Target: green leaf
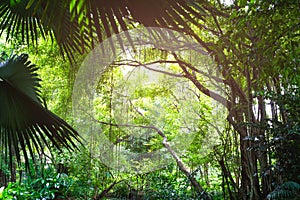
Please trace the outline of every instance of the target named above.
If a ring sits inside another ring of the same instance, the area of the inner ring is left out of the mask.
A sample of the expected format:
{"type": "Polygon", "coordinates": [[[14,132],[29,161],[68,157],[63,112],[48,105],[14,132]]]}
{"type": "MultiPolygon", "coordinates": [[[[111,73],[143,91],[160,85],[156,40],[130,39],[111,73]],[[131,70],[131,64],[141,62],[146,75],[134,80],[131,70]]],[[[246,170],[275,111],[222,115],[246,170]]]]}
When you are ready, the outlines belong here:
{"type": "Polygon", "coordinates": [[[0,85],[0,146],[5,156],[9,158],[10,168],[12,168],[13,158],[15,155],[19,165],[23,155],[25,162],[26,168],[29,169],[29,157],[34,158],[35,149],[43,154],[45,145],[47,147],[53,146],[59,149],[65,147],[70,150],[77,148],[75,141],[79,141],[79,135],[73,128],[60,118],[52,113],[48,110],[42,107],[39,95],[39,80],[36,73],[37,67],[28,61],[28,56],[24,54],[20,56],[14,56],[0,65],[0,76],[1,80],[0,85]]]}
{"type": "Polygon", "coordinates": [[[30,0],[27,5],[26,8],[27,11],[30,7],[31,9],[31,6],[37,1],[35,0],[30,0]]]}

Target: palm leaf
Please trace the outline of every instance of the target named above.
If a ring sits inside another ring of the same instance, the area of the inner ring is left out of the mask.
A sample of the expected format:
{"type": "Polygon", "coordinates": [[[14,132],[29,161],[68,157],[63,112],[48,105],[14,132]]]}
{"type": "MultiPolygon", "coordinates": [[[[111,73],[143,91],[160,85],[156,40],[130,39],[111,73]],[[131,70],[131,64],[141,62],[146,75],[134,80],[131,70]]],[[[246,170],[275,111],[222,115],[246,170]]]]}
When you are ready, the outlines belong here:
{"type": "MultiPolygon", "coordinates": [[[[132,23],[138,23],[146,27],[153,27],[168,28],[187,33],[193,32],[190,27],[190,22],[195,25],[199,25],[199,20],[204,20],[204,18],[207,14],[206,9],[212,7],[206,2],[208,1],[200,0],[191,2],[187,0],[158,0],[154,1],[148,0],[126,0],[128,1],[116,0],[107,1],[105,0],[72,0],[74,6],[71,7],[71,13],[76,13],[76,15],[83,15],[78,10],[86,13],[86,18],[90,20],[88,24],[92,24],[95,26],[96,34],[100,43],[105,37],[109,37],[114,33],[116,34],[122,31],[126,31],[132,27],[132,23]],[[80,8],[85,7],[85,9],[78,9],[76,2],[84,2],[84,6],[80,6],[80,8]],[[195,4],[200,8],[204,9],[195,9],[195,4]]],[[[118,42],[122,43],[121,38],[118,42]]]]}
{"type": "MultiPolygon", "coordinates": [[[[187,33],[193,32],[190,27],[190,23],[200,27],[200,21],[205,19],[205,17],[212,7],[204,0],[141,0],[67,0],[63,1],[59,0],[0,0],[0,16],[3,20],[0,24],[0,28],[7,31],[7,39],[21,36],[22,41],[26,41],[29,44],[36,43],[39,36],[45,37],[48,34],[56,40],[60,47],[62,54],[66,54],[71,61],[75,60],[73,56],[74,51],[82,53],[87,48],[94,44],[96,37],[100,43],[107,37],[132,28],[132,24],[137,23],[147,27],[153,27],[168,28],[187,33]]],[[[121,37],[117,39],[122,43],[121,37]]],[[[127,36],[130,42],[129,34],[127,36]]]]}
{"type": "Polygon", "coordinates": [[[24,54],[20,56],[15,56],[0,64],[0,100],[1,104],[0,115],[0,147],[4,150],[5,160],[9,162],[12,168],[13,158],[14,154],[19,164],[20,164],[23,154],[27,168],[29,165],[29,158],[34,159],[34,150],[44,154],[45,146],[49,148],[54,146],[58,149],[64,147],[70,150],[77,148],[75,141],[80,141],[80,138],[77,132],[63,120],[46,109],[42,107],[39,95],[39,80],[36,73],[36,66],[32,64],[28,61],[28,56],[24,54]]]}
{"type": "Polygon", "coordinates": [[[0,27],[0,35],[2,35],[5,30],[7,40],[11,38],[20,38],[22,42],[29,44],[37,44],[39,36],[46,38],[47,35],[56,40],[59,45],[62,55],[67,55],[70,60],[74,60],[73,55],[74,51],[83,52],[88,45],[89,40],[86,34],[82,32],[76,17],[71,21],[71,15],[69,11],[69,6],[68,1],[47,1],[37,0],[33,1],[25,0],[0,0],[0,16],[1,20],[0,27]]]}

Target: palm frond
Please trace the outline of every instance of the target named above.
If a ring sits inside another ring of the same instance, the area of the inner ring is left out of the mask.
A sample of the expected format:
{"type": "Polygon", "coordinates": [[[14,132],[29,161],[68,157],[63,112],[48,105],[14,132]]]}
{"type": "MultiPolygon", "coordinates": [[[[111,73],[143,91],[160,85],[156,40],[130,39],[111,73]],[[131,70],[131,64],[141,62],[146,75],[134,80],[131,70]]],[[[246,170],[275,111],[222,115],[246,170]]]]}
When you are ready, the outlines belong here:
{"type": "Polygon", "coordinates": [[[52,113],[48,110],[42,107],[39,95],[39,80],[36,73],[36,66],[30,63],[27,55],[24,54],[20,56],[15,56],[9,59],[0,65],[0,122],[0,146],[4,151],[5,158],[12,166],[13,160],[13,156],[15,155],[18,162],[20,163],[23,155],[25,162],[28,168],[29,158],[34,159],[34,151],[38,151],[40,154],[44,152],[45,146],[49,148],[54,146],[58,149],[64,147],[70,150],[77,148],[75,141],[80,141],[80,138],[78,134],[73,128],[60,118],[52,113]]]}
{"type": "MultiPolygon", "coordinates": [[[[204,20],[211,8],[210,4],[205,0],[142,0],[77,0],[67,0],[63,1],[59,0],[2,0],[0,3],[0,16],[3,20],[0,24],[0,29],[7,31],[7,39],[20,36],[22,40],[28,43],[36,43],[39,36],[45,37],[48,34],[56,40],[60,47],[62,54],[66,54],[71,61],[75,60],[73,56],[74,51],[81,53],[95,43],[96,38],[100,43],[106,38],[118,33],[132,28],[134,24],[140,24],[147,27],[153,27],[168,28],[187,33],[193,32],[190,27],[190,23],[197,25],[204,20]]],[[[117,39],[122,43],[121,37],[117,39]]],[[[127,36],[130,41],[129,35],[127,36]]]]}
{"type": "Polygon", "coordinates": [[[56,0],[52,1],[33,0],[0,0],[0,16],[1,20],[0,27],[0,34],[1,36],[5,30],[7,40],[13,38],[18,38],[23,42],[30,44],[37,44],[39,36],[44,38],[48,35],[57,41],[63,55],[67,55],[71,61],[74,60],[73,55],[74,51],[83,52],[86,47],[89,47],[89,38],[82,32],[76,17],[75,19],[71,19],[71,15],[69,11],[69,6],[68,1],[60,1],[56,0]]]}
{"type": "MultiPolygon", "coordinates": [[[[198,20],[203,20],[207,13],[204,7],[201,9],[195,9],[195,4],[200,8],[205,5],[205,7],[209,8],[209,4],[205,1],[193,1],[193,3],[187,0],[158,0],[154,1],[148,0],[130,0],[126,1],[114,0],[109,1],[101,0],[85,0],[87,15],[91,15],[90,22],[96,26],[97,34],[100,42],[103,40],[103,31],[107,37],[110,37],[112,33],[118,33],[121,31],[125,31],[130,28],[130,22],[137,22],[146,27],[151,27],[170,28],[179,31],[188,33],[188,32],[192,31],[189,25],[190,22],[184,19],[193,19],[192,22],[197,23],[198,20]]],[[[75,12],[76,6],[74,6],[71,12],[75,12]]],[[[80,1],[72,0],[79,3],[80,1]]]]}

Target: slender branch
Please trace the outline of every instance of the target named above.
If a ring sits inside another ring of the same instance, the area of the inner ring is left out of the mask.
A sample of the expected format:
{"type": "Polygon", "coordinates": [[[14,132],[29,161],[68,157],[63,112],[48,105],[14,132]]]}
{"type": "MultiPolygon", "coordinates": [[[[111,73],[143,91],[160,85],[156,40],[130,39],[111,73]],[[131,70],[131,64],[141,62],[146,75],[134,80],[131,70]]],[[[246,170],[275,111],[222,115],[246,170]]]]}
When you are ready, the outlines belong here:
{"type": "Polygon", "coordinates": [[[215,23],[221,35],[223,35],[223,32],[217,19],[214,13],[215,12],[209,12],[211,13],[215,23]]]}
{"type": "Polygon", "coordinates": [[[112,188],[119,183],[124,181],[125,180],[121,180],[119,181],[115,181],[100,193],[95,199],[95,200],[99,200],[103,199],[112,188]]]}
{"type": "Polygon", "coordinates": [[[209,77],[209,79],[213,85],[225,93],[226,93],[226,91],[214,82],[221,83],[225,83],[223,84],[229,85],[230,82],[226,80],[212,75],[201,70],[196,68],[189,63],[185,62],[186,61],[181,60],[184,65],[189,68],[195,72],[196,72],[207,77],[208,79],[209,77]],[[215,82],[211,81],[214,80],[215,82]]]}
{"type": "Polygon", "coordinates": [[[115,62],[114,65],[121,66],[142,67],[141,66],[149,70],[165,74],[171,76],[182,78],[184,77],[184,76],[180,74],[176,74],[169,72],[157,69],[152,68],[147,65],[166,63],[178,63],[175,61],[164,61],[162,60],[151,62],[144,64],[138,61],[134,60],[122,60],[119,62],[127,62],[125,63],[121,63],[115,62]]]}
{"type": "Polygon", "coordinates": [[[227,80],[214,76],[210,74],[206,73],[203,71],[199,69],[198,69],[190,64],[190,63],[185,62],[181,60],[185,65],[186,66],[192,70],[209,78],[214,80],[215,81],[219,83],[223,83],[228,85],[230,83],[227,80]]]}
{"type": "Polygon", "coordinates": [[[161,130],[156,127],[152,125],[142,125],[126,124],[118,124],[107,122],[97,120],[98,123],[111,126],[118,127],[126,127],[139,128],[143,128],[155,130],[158,134],[164,138],[165,137],[166,137],[161,130]]]}

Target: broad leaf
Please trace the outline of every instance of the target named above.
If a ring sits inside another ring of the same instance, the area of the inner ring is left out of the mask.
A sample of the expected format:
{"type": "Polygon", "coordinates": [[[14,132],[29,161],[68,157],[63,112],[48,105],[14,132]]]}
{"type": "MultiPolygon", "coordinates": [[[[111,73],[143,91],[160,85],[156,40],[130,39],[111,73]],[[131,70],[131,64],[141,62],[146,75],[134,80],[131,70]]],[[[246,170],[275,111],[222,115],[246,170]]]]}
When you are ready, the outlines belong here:
{"type": "Polygon", "coordinates": [[[28,56],[24,54],[20,56],[15,56],[0,64],[0,148],[5,156],[5,160],[8,161],[12,166],[13,160],[13,156],[16,156],[17,161],[20,163],[24,156],[26,166],[28,167],[29,158],[34,159],[35,152],[44,153],[45,147],[49,148],[56,147],[58,150],[64,147],[70,150],[77,148],[77,144],[75,142],[81,140],[78,134],[73,128],[60,118],[42,106],[39,95],[39,80],[35,72],[37,68],[28,61],[28,56]]]}

